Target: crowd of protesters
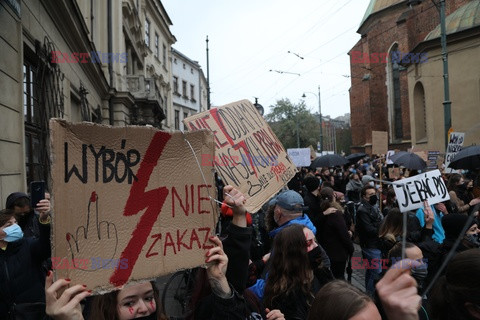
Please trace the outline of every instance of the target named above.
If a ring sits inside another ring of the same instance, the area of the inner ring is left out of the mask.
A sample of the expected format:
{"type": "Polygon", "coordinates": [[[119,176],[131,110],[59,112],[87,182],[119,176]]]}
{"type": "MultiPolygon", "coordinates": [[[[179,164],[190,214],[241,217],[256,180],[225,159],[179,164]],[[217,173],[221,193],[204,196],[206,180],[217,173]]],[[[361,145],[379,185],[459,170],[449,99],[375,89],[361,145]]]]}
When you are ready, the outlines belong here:
{"type": "MultiPolygon", "coordinates": [[[[259,213],[247,213],[244,206],[246,198],[240,191],[230,186],[219,187],[222,193],[221,236],[209,238],[214,247],[205,251],[206,268],[197,272],[194,291],[191,298],[188,319],[480,319],[480,248],[478,223],[479,177],[473,173],[443,175],[451,200],[432,205],[424,201],[422,208],[411,212],[400,212],[394,192],[388,182],[412,176],[418,173],[400,168],[393,179],[388,177],[388,167],[375,159],[363,159],[356,163],[334,168],[302,168],[283,190],[262,207],[259,213]],[[361,248],[361,264],[365,269],[365,292],[346,281],[355,247],[361,248]]],[[[48,195],[32,209],[28,194],[15,192],[8,197],[5,209],[0,211],[0,319],[168,319],[160,302],[158,289],[153,281],[135,282],[110,293],[92,296],[92,290],[81,284],[75,284],[69,279],[55,279],[50,265],[50,203],[48,195]]]]}

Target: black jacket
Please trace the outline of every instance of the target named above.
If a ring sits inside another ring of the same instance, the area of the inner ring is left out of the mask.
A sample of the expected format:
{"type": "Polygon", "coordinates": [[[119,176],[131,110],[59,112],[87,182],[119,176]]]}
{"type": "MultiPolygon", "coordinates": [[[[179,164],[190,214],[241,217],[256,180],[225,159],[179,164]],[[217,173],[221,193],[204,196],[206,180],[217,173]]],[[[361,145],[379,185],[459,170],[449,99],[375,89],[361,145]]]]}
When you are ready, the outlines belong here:
{"type": "Polygon", "coordinates": [[[0,250],[0,319],[7,319],[9,309],[13,303],[19,304],[22,303],[45,302],[45,283],[46,271],[42,265],[43,261],[50,257],[50,225],[39,224],[39,238],[24,238],[14,242],[8,243],[6,250],[0,250]]]}
{"type": "Polygon", "coordinates": [[[356,230],[358,233],[360,241],[361,248],[369,248],[380,249],[381,246],[378,234],[379,230],[383,217],[377,207],[371,205],[366,201],[362,199],[361,205],[359,207],[357,211],[356,220],[356,230]]]}
{"type": "Polygon", "coordinates": [[[320,208],[320,201],[319,197],[315,196],[311,192],[307,192],[304,197],[304,200],[305,206],[308,206],[308,209],[305,211],[315,227],[316,227],[318,232],[323,229],[322,228],[322,224],[324,220],[324,216],[320,208]]]}
{"type": "Polygon", "coordinates": [[[319,243],[322,245],[331,261],[346,261],[349,255],[353,254],[354,251],[353,242],[350,236],[349,236],[345,220],[341,211],[336,211],[335,213],[325,216],[325,221],[323,225],[323,229],[318,232],[319,243]]]}
{"type": "Polygon", "coordinates": [[[251,294],[245,290],[247,281],[250,245],[252,240],[252,227],[245,228],[230,224],[226,229],[226,234],[227,238],[223,240],[224,251],[229,258],[226,276],[231,286],[233,294],[231,298],[223,299],[212,293],[201,300],[198,304],[195,309],[194,319],[228,320],[239,319],[264,319],[265,315],[264,310],[251,294]]]}

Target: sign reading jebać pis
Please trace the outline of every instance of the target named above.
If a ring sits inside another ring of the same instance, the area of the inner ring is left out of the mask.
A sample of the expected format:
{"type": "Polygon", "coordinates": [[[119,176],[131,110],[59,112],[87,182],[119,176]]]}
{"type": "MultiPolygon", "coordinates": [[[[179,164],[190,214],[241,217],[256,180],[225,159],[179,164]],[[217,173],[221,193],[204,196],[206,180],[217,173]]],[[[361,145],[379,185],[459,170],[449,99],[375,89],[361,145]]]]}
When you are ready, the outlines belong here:
{"type": "Polygon", "coordinates": [[[393,185],[400,211],[404,212],[417,209],[423,207],[423,202],[427,199],[430,205],[445,201],[450,199],[449,193],[439,170],[435,170],[420,174],[419,174],[409,178],[393,182],[393,185]]]}

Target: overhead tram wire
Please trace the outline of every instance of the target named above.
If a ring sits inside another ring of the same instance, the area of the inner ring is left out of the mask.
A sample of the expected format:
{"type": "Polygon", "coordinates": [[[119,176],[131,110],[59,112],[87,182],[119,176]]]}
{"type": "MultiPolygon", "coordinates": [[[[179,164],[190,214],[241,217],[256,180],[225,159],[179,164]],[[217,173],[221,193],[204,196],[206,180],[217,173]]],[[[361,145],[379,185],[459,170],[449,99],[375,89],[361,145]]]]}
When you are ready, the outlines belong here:
{"type": "MultiPolygon", "coordinates": [[[[333,13],[325,12],[325,16],[328,18],[318,18],[318,22],[305,32],[301,33],[304,35],[315,29],[324,25],[328,19],[332,18],[336,14],[343,8],[353,0],[347,0],[343,5],[336,9],[333,13]]],[[[298,37],[294,42],[290,42],[283,47],[280,51],[281,52],[294,44],[298,42],[305,42],[307,37],[298,37]]],[[[240,67],[236,68],[243,70],[242,74],[244,73],[248,74],[246,76],[250,77],[251,75],[250,70],[255,67],[248,68],[244,68],[242,64],[240,64],[240,67]]],[[[259,64],[265,64],[272,59],[277,58],[279,53],[276,53],[268,58],[259,64]]],[[[217,81],[222,81],[226,79],[235,74],[235,72],[230,72],[228,75],[217,81]]],[[[256,51],[256,55],[264,50],[270,46],[266,45],[260,51],[256,51]]],[[[284,34],[276,39],[285,39],[285,34],[284,34]]],[[[253,60],[253,55],[252,57],[250,60],[253,60]]],[[[339,2],[334,2],[337,3],[339,2]]],[[[311,14],[307,15],[308,16],[311,14]]]]}
{"type": "MultiPolygon", "coordinates": [[[[308,20],[307,18],[325,7],[325,4],[321,4],[317,9],[310,11],[304,16],[296,20],[290,24],[294,27],[284,28],[288,31],[285,33],[283,33],[276,38],[272,39],[261,48],[259,50],[255,50],[250,57],[247,58],[243,61],[239,63],[237,68],[226,76],[217,81],[223,81],[228,78],[232,75],[236,73],[237,70],[245,71],[245,65],[249,65],[252,60],[261,53],[267,49],[271,47],[271,45],[279,41],[280,40],[284,39],[287,34],[292,32],[301,25],[299,22],[303,22],[308,20]]],[[[261,63],[266,64],[270,60],[276,56],[271,56],[261,63]]],[[[329,2],[336,3],[336,0],[329,0],[329,2]]]]}

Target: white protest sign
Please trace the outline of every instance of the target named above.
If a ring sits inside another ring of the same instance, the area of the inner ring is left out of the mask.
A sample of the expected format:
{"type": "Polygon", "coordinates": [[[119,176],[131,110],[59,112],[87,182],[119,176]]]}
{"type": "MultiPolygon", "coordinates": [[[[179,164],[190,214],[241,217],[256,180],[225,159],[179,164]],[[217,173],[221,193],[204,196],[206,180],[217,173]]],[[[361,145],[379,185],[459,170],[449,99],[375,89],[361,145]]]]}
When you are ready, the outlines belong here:
{"type": "Polygon", "coordinates": [[[463,145],[465,133],[455,132],[450,133],[450,137],[446,152],[445,163],[445,169],[447,173],[451,173],[453,170],[449,168],[450,163],[455,155],[460,151],[463,145]]]}
{"type": "Polygon", "coordinates": [[[309,148],[294,148],[290,149],[287,149],[287,152],[296,167],[307,167],[309,166],[311,162],[310,157],[311,152],[309,148]]]}
{"type": "Polygon", "coordinates": [[[449,200],[450,198],[447,188],[442,178],[439,170],[434,170],[392,183],[393,185],[399,207],[402,212],[413,210],[423,207],[423,201],[428,200],[430,205],[449,200]]]}
{"type": "Polygon", "coordinates": [[[389,164],[393,164],[393,160],[392,162],[391,158],[395,153],[395,151],[393,150],[388,150],[387,153],[386,158],[386,162],[387,166],[389,164]]]}

